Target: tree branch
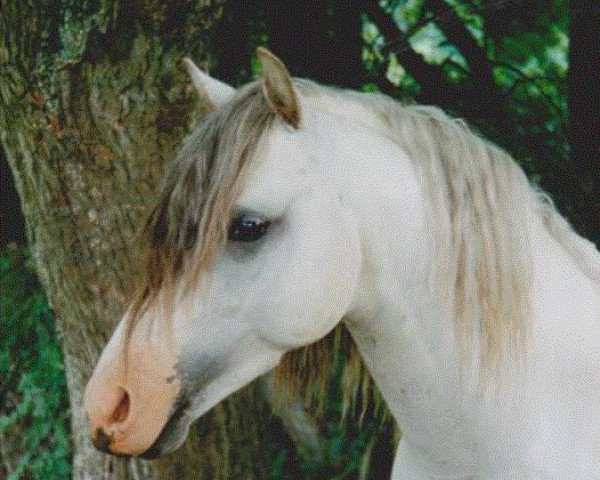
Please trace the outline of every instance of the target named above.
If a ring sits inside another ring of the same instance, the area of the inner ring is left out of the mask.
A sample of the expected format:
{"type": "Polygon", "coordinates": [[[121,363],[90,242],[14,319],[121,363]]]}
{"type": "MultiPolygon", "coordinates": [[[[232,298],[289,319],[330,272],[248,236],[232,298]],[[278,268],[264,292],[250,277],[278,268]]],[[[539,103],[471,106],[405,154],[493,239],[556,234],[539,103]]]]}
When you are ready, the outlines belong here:
{"type": "MultiPolygon", "coordinates": [[[[420,83],[421,89],[417,99],[424,103],[437,104],[447,108],[452,107],[457,95],[454,89],[449,86],[440,67],[428,64],[421,56],[409,48],[402,48],[394,49],[399,61],[415,80],[420,83]]],[[[393,20],[375,1],[368,1],[364,8],[366,14],[377,26],[383,37],[389,40],[397,38],[400,32],[393,20]]],[[[385,86],[382,90],[389,92],[389,83],[384,79],[385,86]]]]}
{"type": "Polygon", "coordinates": [[[442,0],[425,0],[424,8],[429,8],[435,16],[447,19],[443,26],[443,30],[450,42],[457,47],[465,58],[470,69],[469,82],[470,97],[463,108],[470,113],[470,117],[475,117],[479,124],[484,118],[487,122],[491,118],[495,122],[496,130],[506,143],[513,137],[509,134],[514,131],[512,122],[507,110],[508,96],[495,83],[493,70],[494,66],[487,56],[485,48],[479,45],[474,37],[453,8],[442,0]]]}

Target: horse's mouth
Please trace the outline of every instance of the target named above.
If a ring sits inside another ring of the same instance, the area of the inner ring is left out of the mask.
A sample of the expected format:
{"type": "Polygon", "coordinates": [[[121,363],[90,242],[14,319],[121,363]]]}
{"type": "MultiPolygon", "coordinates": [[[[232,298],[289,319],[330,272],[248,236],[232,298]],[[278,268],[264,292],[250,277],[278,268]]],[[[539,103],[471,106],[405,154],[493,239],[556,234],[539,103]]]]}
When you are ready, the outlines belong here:
{"type": "Polygon", "coordinates": [[[176,402],[174,408],[173,412],[166,423],[161,432],[151,447],[141,454],[136,456],[145,459],[154,459],[167,452],[173,449],[171,445],[176,442],[179,442],[179,438],[175,438],[178,428],[180,428],[182,420],[185,415],[186,411],[190,405],[190,402],[187,395],[181,395],[176,402]]]}
{"type": "Polygon", "coordinates": [[[200,359],[196,356],[185,361],[180,360],[177,367],[180,377],[180,392],[172,408],[168,419],[154,443],[145,452],[135,455],[144,459],[153,459],[177,449],[183,444],[193,421],[221,401],[228,395],[238,390],[255,378],[265,373],[276,365],[282,355],[278,352],[269,351],[261,357],[254,359],[254,363],[250,366],[246,363],[240,362],[236,365],[230,360],[231,354],[205,356],[200,359]],[[201,369],[195,366],[202,365],[201,369]]]}
{"type": "Polygon", "coordinates": [[[195,356],[195,361],[180,361],[177,366],[181,378],[185,378],[182,382],[181,391],[173,406],[172,413],[152,446],[143,453],[135,456],[145,459],[154,459],[179,448],[187,436],[188,429],[194,418],[190,417],[189,411],[193,399],[202,398],[200,392],[218,376],[223,372],[226,364],[221,356],[213,358],[204,356],[200,361],[195,356]],[[194,363],[202,365],[200,369],[193,367],[194,363]]]}

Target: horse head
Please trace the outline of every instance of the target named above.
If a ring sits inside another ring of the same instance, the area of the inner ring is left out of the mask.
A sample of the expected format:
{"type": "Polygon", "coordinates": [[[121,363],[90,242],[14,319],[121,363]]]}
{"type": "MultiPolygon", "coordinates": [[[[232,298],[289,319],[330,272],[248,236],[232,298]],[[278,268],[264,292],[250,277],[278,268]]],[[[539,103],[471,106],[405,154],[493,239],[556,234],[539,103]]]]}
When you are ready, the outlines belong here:
{"type": "Polygon", "coordinates": [[[200,71],[189,59],[184,60],[193,82],[213,106],[185,142],[166,176],[160,199],[145,228],[147,251],[141,288],[105,348],[86,389],[85,406],[95,446],[113,454],[152,457],[181,446],[192,422],[226,397],[274,367],[286,352],[316,341],[328,333],[352,308],[359,278],[361,255],[357,225],[321,166],[323,158],[331,154],[311,107],[304,101],[283,63],[267,50],[261,48],[262,78],[237,90],[200,71]]]}

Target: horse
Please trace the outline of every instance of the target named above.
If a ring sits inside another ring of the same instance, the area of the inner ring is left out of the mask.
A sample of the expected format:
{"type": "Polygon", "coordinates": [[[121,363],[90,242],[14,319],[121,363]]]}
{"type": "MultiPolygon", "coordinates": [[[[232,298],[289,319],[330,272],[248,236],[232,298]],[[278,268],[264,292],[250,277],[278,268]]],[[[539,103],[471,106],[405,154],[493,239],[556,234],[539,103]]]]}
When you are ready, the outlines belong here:
{"type": "Polygon", "coordinates": [[[392,479],[591,479],[600,474],[600,255],[593,244],[576,234],[545,194],[530,184],[521,168],[509,154],[437,108],[402,104],[382,94],[347,91],[292,77],[283,62],[267,49],[256,50],[263,70],[258,79],[237,89],[209,76],[188,59],[184,60],[193,84],[212,105],[185,141],[166,174],[158,201],[144,228],[140,288],[131,298],[128,308],[101,355],[84,395],[92,443],[107,453],[153,458],[180,447],[192,422],[229,395],[271,370],[285,367],[289,352],[313,344],[341,324],[346,326],[365,365],[402,432],[393,467],[392,479]]]}

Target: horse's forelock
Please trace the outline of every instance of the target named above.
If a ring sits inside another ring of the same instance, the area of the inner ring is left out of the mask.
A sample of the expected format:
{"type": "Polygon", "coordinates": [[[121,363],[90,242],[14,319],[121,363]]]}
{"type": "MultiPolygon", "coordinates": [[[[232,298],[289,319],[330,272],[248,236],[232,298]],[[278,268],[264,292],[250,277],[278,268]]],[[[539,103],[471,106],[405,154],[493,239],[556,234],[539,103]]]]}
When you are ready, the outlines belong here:
{"type": "Polygon", "coordinates": [[[165,176],[157,203],[142,229],[140,242],[145,250],[140,257],[139,281],[129,314],[128,333],[145,309],[159,298],[167,303],[167,310],[171,311],[175,285],[190,288],[199,281],[199,276],[211,268],[219,251],[226,240],[230,219],[246,168],[251,161],[262,138],[268,130],[274,115],[268,107],[259,83],[254,82],[241,89],[230,102],[218,109],[207,114],[186,139],[165,176]]]}

